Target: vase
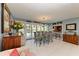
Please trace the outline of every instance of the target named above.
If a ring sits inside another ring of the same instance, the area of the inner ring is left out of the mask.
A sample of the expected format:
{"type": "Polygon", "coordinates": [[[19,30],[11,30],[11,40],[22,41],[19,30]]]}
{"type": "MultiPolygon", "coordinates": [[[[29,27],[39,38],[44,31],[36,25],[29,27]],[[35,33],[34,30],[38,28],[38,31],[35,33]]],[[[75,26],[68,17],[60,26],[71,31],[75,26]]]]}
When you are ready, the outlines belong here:
{"type": "Polygon", "coordinates": [[[19,30],[16,30],[16,35],[19,36],[19,30]]]}

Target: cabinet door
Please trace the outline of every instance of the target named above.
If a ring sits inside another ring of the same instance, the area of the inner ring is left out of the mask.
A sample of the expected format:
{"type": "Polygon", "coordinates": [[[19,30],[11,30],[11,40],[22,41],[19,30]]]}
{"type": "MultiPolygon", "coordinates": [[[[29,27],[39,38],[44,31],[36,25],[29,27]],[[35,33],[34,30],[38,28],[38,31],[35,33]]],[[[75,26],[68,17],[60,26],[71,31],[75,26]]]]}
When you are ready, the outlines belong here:
{"type": "Polygon", "coordinates": [[[67,39],[66,35],[63,35],[63,40],[66,41],[66,37],[67,39]]]}
{"type": "Polygon", "coordinates": [[[73,38],[72,43],[78,44],[77,43],[78,41],[77,36],[73,36],[73,38]]]}
{"type": "Polygon", "coordinates": [[[72,43],[73,41],[73,36],[71,35],[67,36],[69,37],[69,42],[72,43]]]}
{"type": "Polygon", "coordinates": [[[70,38],[70,36],[69,38],[67,34],[65,38],[66,42],[69,42],[70,38]]]}
{"type": "Polygon", "coordinates": [[[10,38],[3,38],[2,45],[2,50],[5,50],[9,48],[9,42],[10,44],[9,39],[10,38]]]}
{"type": "Polygon", "coordinates": [[[14,39],[12,38],[10,38],[9,43],[9,49],[15,48],[14,47],[14,39]]]}
{"type": "Polygon", "coordinates": [[[21,45],[21,37],[16,37],[14,41],[14,44],[15,48],[18,47],[22,46],[21,45]]]}

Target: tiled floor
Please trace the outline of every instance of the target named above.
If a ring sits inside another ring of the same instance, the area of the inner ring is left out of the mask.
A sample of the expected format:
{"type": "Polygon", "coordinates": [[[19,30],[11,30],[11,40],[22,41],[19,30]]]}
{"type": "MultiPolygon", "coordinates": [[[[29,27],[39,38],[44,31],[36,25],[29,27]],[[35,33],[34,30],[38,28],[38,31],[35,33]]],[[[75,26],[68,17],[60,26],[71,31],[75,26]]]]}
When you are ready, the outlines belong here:
{"type": "Polygon", "coordinates": [[[70,43],[65,42],[61,40],[55,40],[54,38],[54,41],[48,45],[49,44],[43,45],[39,46],[41,47],[35,45],[33,40],[27,40],[26,44],[26,48],[27,47],[37,56],[79,56],[79,45],[75,45],[70,43]]]}

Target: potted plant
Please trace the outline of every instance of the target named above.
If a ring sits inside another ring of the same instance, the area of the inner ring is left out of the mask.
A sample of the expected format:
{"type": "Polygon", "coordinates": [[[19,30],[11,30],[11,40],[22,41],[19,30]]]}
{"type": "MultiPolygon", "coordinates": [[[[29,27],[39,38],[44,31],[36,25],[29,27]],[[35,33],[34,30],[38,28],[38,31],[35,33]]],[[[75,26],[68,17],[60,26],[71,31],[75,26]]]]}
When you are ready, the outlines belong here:
{"type": "Polygon", "coordinates": [[[23,23],[19,22],[14,22],[13,26],[12,24],[11,27],[12,28],[15,30],[16,30],[17,34],[19,34],[19,30],[23,28],[24,27],[23,23]]]}

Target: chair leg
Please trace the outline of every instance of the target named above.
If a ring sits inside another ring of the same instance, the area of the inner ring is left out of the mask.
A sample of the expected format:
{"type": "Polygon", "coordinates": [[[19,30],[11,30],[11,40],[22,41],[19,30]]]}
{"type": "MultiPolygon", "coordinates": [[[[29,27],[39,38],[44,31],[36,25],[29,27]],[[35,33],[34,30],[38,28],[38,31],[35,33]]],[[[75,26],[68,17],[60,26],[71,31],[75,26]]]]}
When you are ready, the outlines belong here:
{"type": "Polygon", "coordinates": [[[39,42],[39,46],[41,46],[42,42],[40,40],[39,42]]]}
{"type": "Polygon", "coordinates": [[[43,40],[43,45],[45,45],[45,40],[43,40]]]}

